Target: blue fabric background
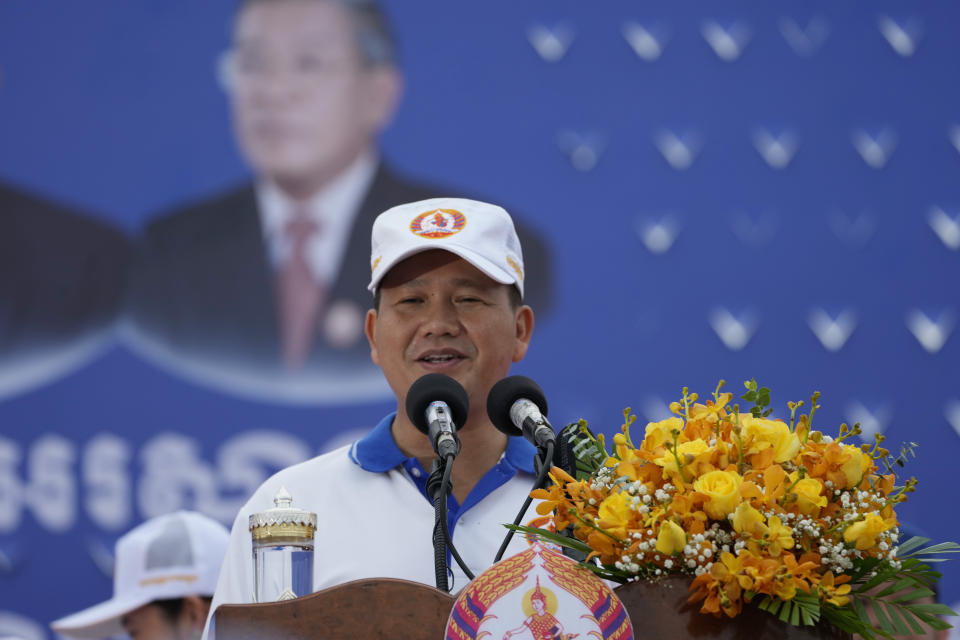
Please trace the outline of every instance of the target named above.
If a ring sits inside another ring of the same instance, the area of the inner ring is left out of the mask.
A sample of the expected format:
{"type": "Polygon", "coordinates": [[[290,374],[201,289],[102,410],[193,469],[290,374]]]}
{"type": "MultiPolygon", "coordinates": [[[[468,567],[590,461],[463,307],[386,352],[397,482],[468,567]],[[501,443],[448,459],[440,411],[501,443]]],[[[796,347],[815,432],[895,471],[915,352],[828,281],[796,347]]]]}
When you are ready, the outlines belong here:
{"type": "MultiPolygon", "coordinates": [[[[409,175],[482,195],[524,215],[554,248],[557,289],[553,313],[539,319],[529,357],[514,370],[537,379],[548,395],[555,426],[584,416],[595,430],[615,433],[626,405],[646,419],[658,419],[686,385],[706,396],[722,377],[736,393],[750,377],[772,388],[775,406],[823,392],[817,425],[829,433],[855,420],[884,431],[894,447],[907,440],[921,443],[905,474],[918,477],[921,488],[901,510],[902,520],[936,540],[957,539],[953,469],[960,454],[960,342],[952,326],[960,310],[960,249],[934,232],[928,220],[935,206],[960,225],[960,132],[960,87],[960,7],[954,2],[706,2],[415,2],[385,3],[401,43],[407,93],[394,123],[382,138],[383,155],[409,175]],[[701,33],[709,19],[726,28],[742,23],[751,34],[736,61],[723,61],[701,33]],[[758,128],[795,135],[796,151],[784,169],[769,166],[753,142],[758,128]],[[689,167],[678,170],[669,164],[655,142],[662,131],[696,133],[699,149],[689,167]],[[851,141],[859,129],[875,136],[886,127],[897,141],[882,169],[868,166],[851,141]],[[627,22],[668,34],[661,57],[648,62],[637,55],[623,35],[627,22]],[[536,24],[573,35],[565,55],[554,63],[539,56],[527,34],[536,24]],[[920,26],[913,55],[898,54],[878,28],[887,16],[906,29],[920,26]],[[791,48],[787,21],[826,28],[825,39],[804,56],[791,48]],[[918,311],[938,325],[945,339],[937,350],[925,349],[907,326],[918,311]],[[745,345],[731,350],[712,325],[726,312],[743,322],[745,345]],[[819,312],[834,320],[850,318],[829,351],[810,327],[819,312]]],[[[388,398],[347,406],[292,405],[252,400],[182,379],[113,342],[71,370],[0,399],[0,620],[38,625],[110,597],[109,554],[116,537],[149,515],[180,507],[201,509],[228,522],[247,493],[278,466],[325,449],[376,423],[392,406],[388,398]]],[[[9,0],[0,4],[0,176],[98,216],[134,236],[156,212],[243,180],[247,170],[236,151],[215,75],[215,60],[228,44],[232,1],[169,0],[76,2],[9,0]]],[[[958,570],[947,564],[943,590],[947,603],[960,600],[958,570]]]]}

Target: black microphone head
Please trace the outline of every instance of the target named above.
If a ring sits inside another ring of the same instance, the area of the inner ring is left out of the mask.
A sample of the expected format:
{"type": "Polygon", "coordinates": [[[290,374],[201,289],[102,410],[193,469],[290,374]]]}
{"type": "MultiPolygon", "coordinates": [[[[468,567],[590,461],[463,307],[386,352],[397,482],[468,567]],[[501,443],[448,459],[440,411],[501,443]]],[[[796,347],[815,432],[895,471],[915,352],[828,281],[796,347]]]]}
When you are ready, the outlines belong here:
{"type": "Polygon", "coordinates": [[[446,403],[450,410],[455,428],[459,429],[464,423],[469,411],[469,400],[466,392],[460,383],[449,376],[438,373],[423,375],[410,388],[406,396],[405,409],[408,417],[417,428],[426,435],[429,431],[426,416],[426,410],[432,402],[439,401],[446,403]]]}
{"type": "Polygon", "coordinates": [[[488,417],[497,429],[510,436],[522,436],[522,430],[512,422],[510,415],[510,409],[517,400],[525,398],[536,404],[542,415],[546,416],[548,412],[547,402],[544,393],[538,384],[528,377],[516,375],[502,379],[495,384],[488,395],[487,404],[488,417]]]}

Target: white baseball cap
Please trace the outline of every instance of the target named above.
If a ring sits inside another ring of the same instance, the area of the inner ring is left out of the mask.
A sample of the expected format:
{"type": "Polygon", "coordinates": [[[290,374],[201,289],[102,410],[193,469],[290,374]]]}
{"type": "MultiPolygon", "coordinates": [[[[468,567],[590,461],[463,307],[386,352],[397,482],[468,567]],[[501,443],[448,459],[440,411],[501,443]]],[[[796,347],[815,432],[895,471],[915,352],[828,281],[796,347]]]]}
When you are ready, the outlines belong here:
{"type": "Polygon", "coordinates": [[[181,598],[190,595],[213,596],[230,535],[225,526],[197,512],[178,511],[151,519],[136,527],[119,539],[115,547],[114,593],[111,599],[50,623],[51,628],[58,633],[77,638],[104,638],[125,633],[121,621],[123,616],[144,605],[156,600],[181,598]]]}
{"type": "Polygon", "coordinates": [[[467,261],[496,282],[515,285],[523,297],[524,268],[521,247],[510,215],[501,207],[483,202],[460,198],[435,198],[396,206],[380,214],[374,222],[372,231],[371,278],[368,289],[374,293],[385,274],[399,262],[420,252],[436,249],[452,252],[467,261]]]}

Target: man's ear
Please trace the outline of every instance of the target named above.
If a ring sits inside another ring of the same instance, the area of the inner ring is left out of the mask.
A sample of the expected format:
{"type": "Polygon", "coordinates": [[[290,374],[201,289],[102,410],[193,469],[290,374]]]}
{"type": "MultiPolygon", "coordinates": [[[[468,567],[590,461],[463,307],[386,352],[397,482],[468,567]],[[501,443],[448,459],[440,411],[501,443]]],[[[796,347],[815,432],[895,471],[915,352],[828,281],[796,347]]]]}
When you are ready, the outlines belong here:
{"type": "Polygon", "coordinates": [[[513,361],[518,362],[524,358],[531,339],[534,326],[534,314],[531,308],[526,305],[522,305],[516,309],[515,325],[516,329],[514,353],[513,354],[513,361]]]}
{"type": "Polygon", "coordinates": [[[370,346],[371,356],[372,361],[379,366],[379,358],[376,345],[376,332],[377,312],[373,309],[368,309],[365,319],[364,331],[370,346]]]}
{"type": "Polygon", "coordinates": [[[401,73],[395,66],[388,64],[382,64],[366,70],[366,98],[364,107],[366,119],[372,133],[377,134],[387,127],[392,120],[398,106],[402,92],[403,82],[401,73]]]}
{"type": "Polygon", "coordinates": [[[203,629],[209,612],[210,604],[207,600],[199,596],[193,595],[183,597],[184,605],[181,611],[181,621],[190,629],[203,629]]]}

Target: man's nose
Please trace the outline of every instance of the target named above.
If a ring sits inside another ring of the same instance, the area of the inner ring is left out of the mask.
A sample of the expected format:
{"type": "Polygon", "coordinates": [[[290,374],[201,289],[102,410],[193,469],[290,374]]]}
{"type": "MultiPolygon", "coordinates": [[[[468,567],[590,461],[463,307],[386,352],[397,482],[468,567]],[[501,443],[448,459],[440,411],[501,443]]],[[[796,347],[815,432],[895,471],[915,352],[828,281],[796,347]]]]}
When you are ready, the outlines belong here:
{"type": "Polygon", "coordinates": [[[459,335],[461,328],[460,319],[453,304],[448,302],[437,302],[428,306],[426,317],[422,325],[422,332],[424,336],[459,335]]]}
{"type": "Polygon", "coordinates": [[[302,81],[295,70],[282,65],[272,65],[258,72],[256,77],[249,80],[246,86],[248,93],[255,100],[261,103],[278,103],[296,99],[307,90],[302,81]]]}

